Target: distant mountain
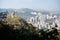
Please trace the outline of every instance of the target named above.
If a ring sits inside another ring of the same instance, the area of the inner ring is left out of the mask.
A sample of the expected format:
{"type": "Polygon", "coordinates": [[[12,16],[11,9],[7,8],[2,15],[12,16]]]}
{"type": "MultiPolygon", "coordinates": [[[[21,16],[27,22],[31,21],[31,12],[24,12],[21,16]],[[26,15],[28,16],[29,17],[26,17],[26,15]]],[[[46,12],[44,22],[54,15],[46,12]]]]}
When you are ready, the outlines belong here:
{"type": "Polygon", "coordinates": [[[14,10],[16,11],[16,15],[17,15],[27,20],[27,22],[30,18],[31,17],[36,16],[36,14],[31,14],[34,12],[39,13],[39,12],[43,14],[49,14],[49,12],[45,11],[39,11],[27,8],[23,8],[19,9],[14,10]]]}
{"type": "Polygon", "coordinates": [[[52,13],[58,16],[60,16],[60,11],[52,11],[52,13]]]}
{"type": "MultiPolygon", "coordinates": [[[[46,14],[50,14],[51,12],[45,11],[40,11],[42,10],[39,11],[27,8],[19,8],[21,9],[0,9],[0,13],[2,11],[6,11],[7,10],[8,12],[8,18],[10,16],[12,11],[15,11],[16,16],[18,16],[26,20],[27,21],[31,18],[29,17],[37,16],[34,14],[41,12],[39,13],[46,14]],[[33,14],[32,15],[33,12],[37,12],[33,14]]],[[[59,13],[57,12],[53,12],[52,13],[52,14],[56,13],[54,14],[58,15],[60,14],[60,11],[59,13]],[[57,13],[58,13],[58,14],[57,14],[57,13]]]]}
{"type": "Polygon", "coordinates": [[[19,9],[14,10],[16,11],[16,15],[21,16],[23,18],[28,20],[30,17],[34,16],[36,16],[30,13],[33,12],[38,12],[38,11],[26,8],[23,8],[19,9]]]}

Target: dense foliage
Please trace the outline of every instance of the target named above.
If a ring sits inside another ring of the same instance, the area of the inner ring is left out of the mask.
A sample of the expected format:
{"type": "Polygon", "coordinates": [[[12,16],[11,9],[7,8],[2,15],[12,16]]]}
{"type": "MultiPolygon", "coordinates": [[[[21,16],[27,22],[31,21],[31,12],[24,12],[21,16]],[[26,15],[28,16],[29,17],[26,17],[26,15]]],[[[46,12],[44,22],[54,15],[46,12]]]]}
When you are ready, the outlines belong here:
{"type": "Polygon", "coordinates": [[[11,20],[10,18],[9,21],[7,20],[9,23],[10,23],[14,21],[14,23],[16,22],[20,24],[22,25],[19,25],[18,29],[17,27],[15,27],[13,26],[17,24],[15,24],[12,25],[10,24],[8,25],[1,23],[0,24],[0,40],[59,40],[59,38],[57,37],[60,37],[60,36],[58,36],[58,34],[57,30],[55,29],[51,30],[53,31],[47,32],[49,30],[44,31],[34,27],[33,26],[32,24],[28,24],[26,21],[22,20],[23,19],[17,20],[16,18],[13,19],[11,20]],[[16,19],[15,20],[15,21],[13,20],[16,19]],[[10,27],[9,25],[10,25],[11,25],[10,27]],[[21,23],[19,23],[19,22],[20,22],[21,23]]]}

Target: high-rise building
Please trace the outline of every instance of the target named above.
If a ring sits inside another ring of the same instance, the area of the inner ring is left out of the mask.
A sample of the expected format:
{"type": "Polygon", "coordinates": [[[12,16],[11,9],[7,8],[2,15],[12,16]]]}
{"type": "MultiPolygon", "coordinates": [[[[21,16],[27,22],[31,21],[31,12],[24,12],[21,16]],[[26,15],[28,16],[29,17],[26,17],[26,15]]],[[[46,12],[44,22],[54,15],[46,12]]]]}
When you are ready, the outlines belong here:
{"type": "Polygon", "coordinates": [[[33,17],[32,16],[30,20],[33,24],[33,26],[38,27],[40,29],[45,29],[43,28],[52,29],[50,28],[55,27],[55,22],[59,27],[60,25],[59,26],[60,23],[60,18],[58,16],[58,19],[56,15],[49,14],[51,15],[47,14],[47,15],[39,13],[36,13],[37,15],[33,17]]]}

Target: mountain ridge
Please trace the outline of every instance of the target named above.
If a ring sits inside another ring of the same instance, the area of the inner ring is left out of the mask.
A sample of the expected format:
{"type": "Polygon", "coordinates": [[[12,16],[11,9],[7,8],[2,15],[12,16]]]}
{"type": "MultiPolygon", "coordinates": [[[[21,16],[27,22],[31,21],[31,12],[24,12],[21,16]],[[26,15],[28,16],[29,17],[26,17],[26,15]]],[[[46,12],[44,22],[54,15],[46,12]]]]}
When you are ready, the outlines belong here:
{"type": "Polygon", "coordinates": [[[0,9],[0,12],[8,11],[8,16],[10,16],[12,11],[13,10],[15,12],[16,16],[18,16],[26,20],[27,20],[31,17],[36,16],[36,14],[30,14],[33,12],[45,14],[50,14],[50,13],[58,15],[60,15],[60,12],[52,11],[53,12],[45,11],[46,10],[42,11],[41,10],[39,11],[33,9],[25,8],[16,9],[10,9],[12,8],[8,9],[0,9]]]}

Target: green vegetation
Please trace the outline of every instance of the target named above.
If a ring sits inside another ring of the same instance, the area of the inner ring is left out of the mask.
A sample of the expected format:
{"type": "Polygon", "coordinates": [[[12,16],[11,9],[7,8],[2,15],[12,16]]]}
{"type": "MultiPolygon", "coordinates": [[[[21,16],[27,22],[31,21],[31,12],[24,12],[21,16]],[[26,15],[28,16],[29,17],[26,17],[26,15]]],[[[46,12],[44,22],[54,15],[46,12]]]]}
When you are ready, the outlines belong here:
{"type": "Polygon", "coordinates": [[[58,31],[54,29],[54,30],[48,33],[47,32],[47,31],[40,30],[37,28],[33,27],[33,25],[31,24],[29,24],[25,21],[23,19],[15,18],[11,19],[13,18],[9,18],[8,20],[7,18],[7,22],[8,24],[7,25],[2,23],[0,25],[0,40],[59,40],[57,36],[58,36],[60,35],[56,34],[57,32],[58,31]],[[11,22],[17,23],[15,22],[19,23],[18,26],[15,27],[13,26],[17,24],[14,24],[12,25],[11,22]],[[10,24],[11,26],[9,26],[10,24]],[[14,22],[14,20],[15,20],[15,21],[14,22]],[[20,26],[20,24],[21,24],[21,25],[20,26]]]}
{"type": "Polygon", "coordinates": [[[60,30],[58,31],[59,33],[58,37],[60,40],[60,30]]]}

